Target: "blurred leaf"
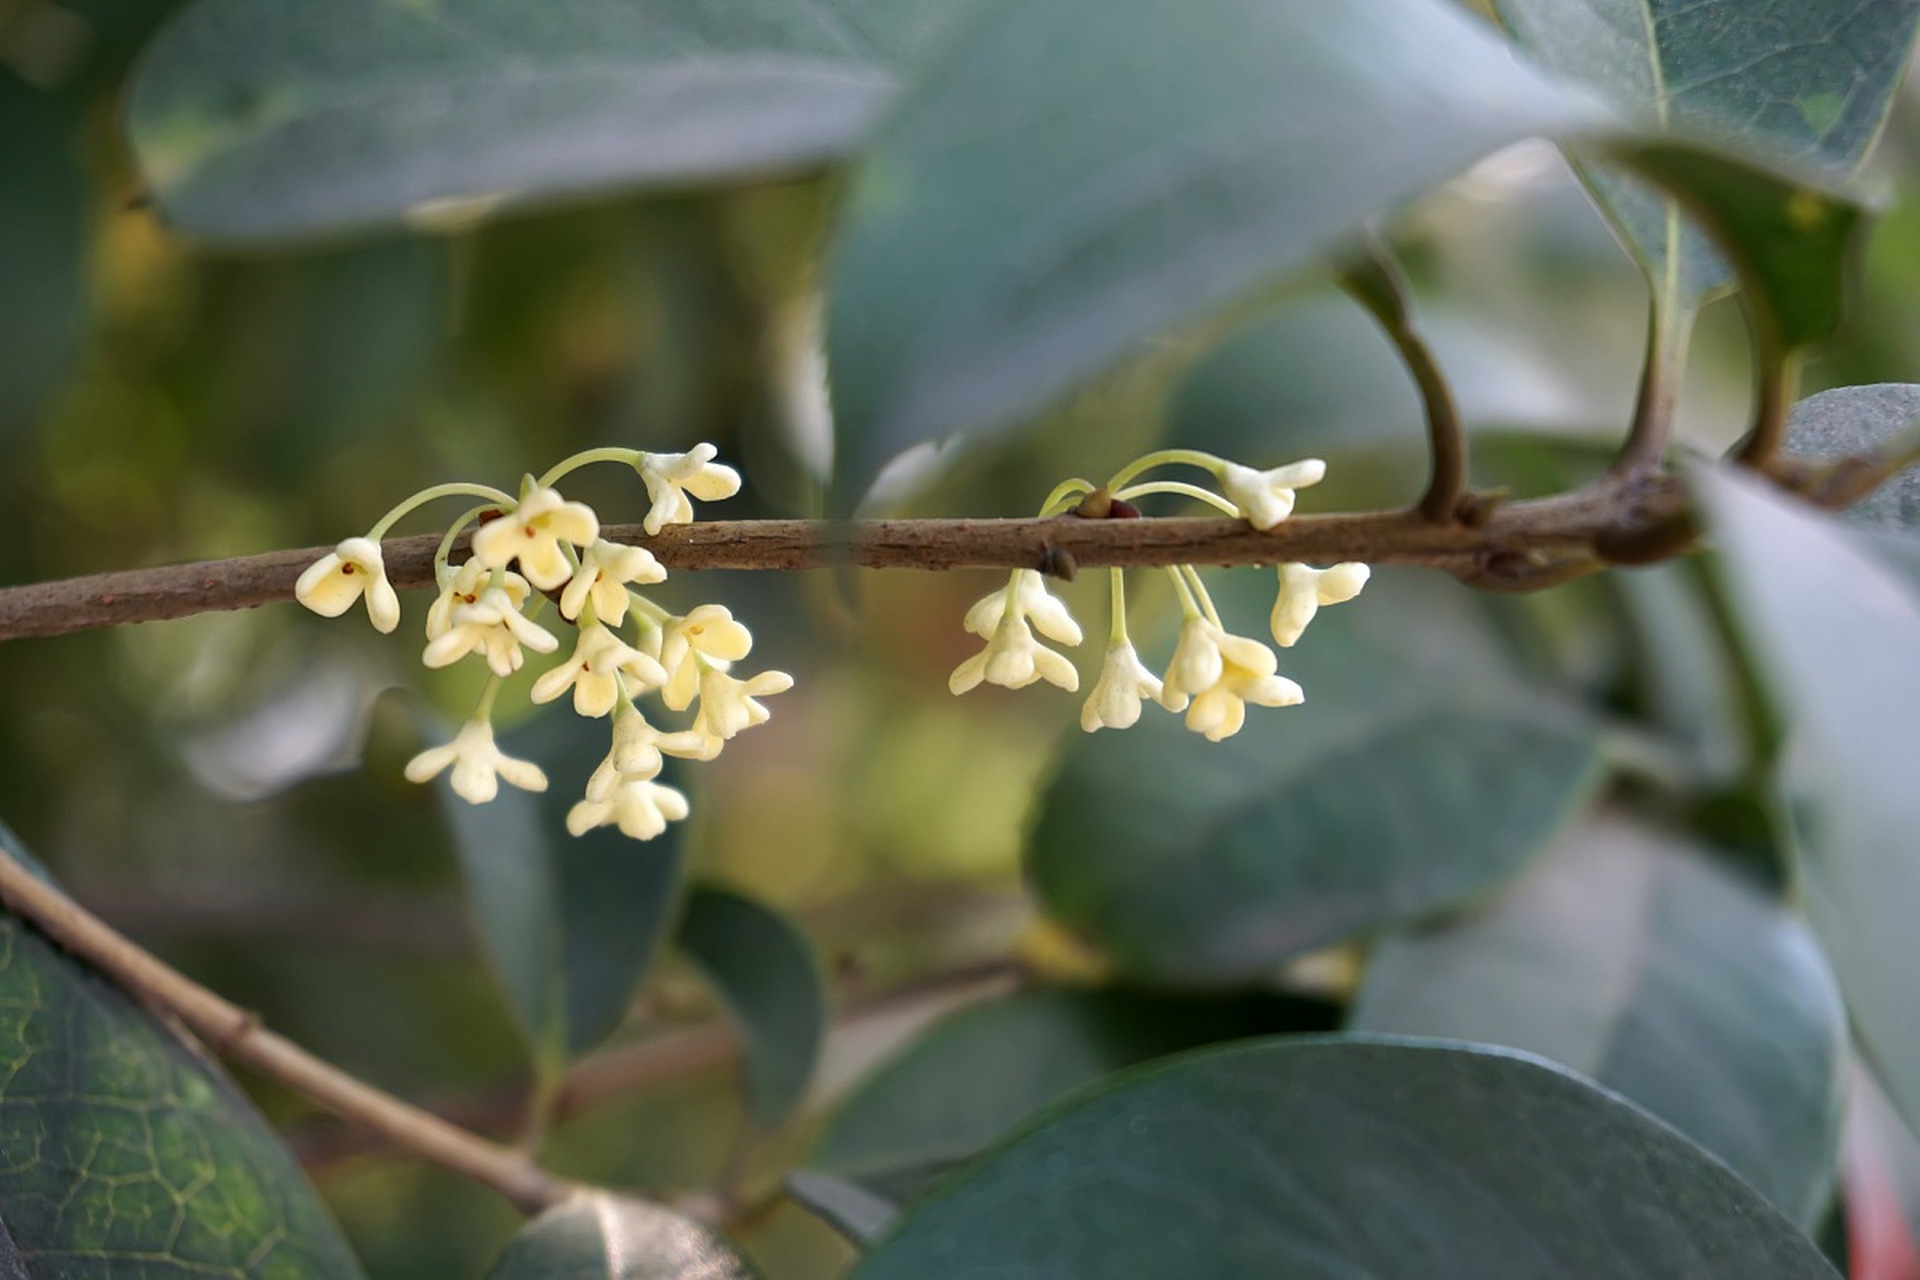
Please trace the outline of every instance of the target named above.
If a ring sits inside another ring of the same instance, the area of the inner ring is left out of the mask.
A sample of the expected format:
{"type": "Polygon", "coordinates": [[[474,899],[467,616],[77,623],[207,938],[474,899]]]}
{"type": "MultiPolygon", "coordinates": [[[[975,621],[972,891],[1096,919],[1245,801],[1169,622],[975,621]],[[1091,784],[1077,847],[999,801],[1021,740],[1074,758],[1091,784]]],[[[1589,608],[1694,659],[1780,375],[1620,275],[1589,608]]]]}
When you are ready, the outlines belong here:
{"type": "Polygon", "coordinates": [[[1913,786],[1912,763],[1920,758],[1920,603],[1906,584],[1857,545],[1832,521],[1729,470],[1701,469],[1696,478],[1741,608],[1771,673],[1792,730],[1784,765],[1796,841],[1798,886],[1815,929],[1832,958],[1860,1041],[1909,1124],[1920,1123],[1920,1019],[1915,1019],[1912,975],[1920,965],[1920,937],[1912,927],[1911,904],[1920,900],[1920,861],[1913,856],[1920,825],[1920,791],[1913,786]]]}
{"type": "MultiPolygon", "coordinates": [[[[161,1280],[221,1274],[318,1280],[361,1276],[348,1246],[284,1145],[219,1069],[121,990],[68,956],[10,915],[0,915],[0,1146],[0,1272],[10,1277],[135,1275],[161,1280]]],[[[11,832],[0,825],[0,847],[30,863],[11,832]]]]}
{"type": "MultiPolygon", "coordinates": [[[[1255,981],[1303,951],[1464,901],[1516,871],[1545,847],[1591,793],[1600,773],[1593,732],[1559,705],[1526,686],[1457,589],[1380,573],[1360,600],[1322,613],[1283,668],[1307,690],[1305,707],[1252,711],[1241,735],[1209,744],[1152,706],[1133,729],[1075,739],[1043,796],[1029,846],[1029,872],[1046,907],[1134,974],[1183,984],[1255,981]]],[[[1215,592],[1232,625],[1232,600],[1252,596],[1266,609],[1272,578],[1242,574],[1215,592]]]]}
{"type": "MultiPolygon", "coordinates": [[[[1882,126],[1911,47],[1920,0],[1888,0],[1864,5],[1851,0],[1664,0],[1495,0],[1500,17],[1525,51],[1552,70],[1592,86],[1616,106],[1659,122],[1734,137],[1783,160],[1855,169],[1882,126]]],[[[1733,284],[1730,271],[1708,241],[1683,218],[1675,202],[1610,172],[1587,169],[1584,175],[1668,309],[1691,311],[1709,294],[1733,284]]]]}
{"type": "MultiPolygon", "coordinates": [[[[1793,407],[1784,444],[1787,453],[1820,460],[1872,454],[1890,447],[1912,453],[1920,423],[1920,384],[1890,383],[1834,388],[1806,398],[1793,407]]],[[[1920,474],[1911,467],[1847,508],[1841,515],[1842,520],[1907,532],[1920,531],[1920,474]]]]}
{"type": "Polygon", "coordinates": [[[691,892],[679,927],[678,944],[717,990],[746,1038],[748,1091],[755,1123],[764,1129],[776,1126],[799,1103],[807,1088],[826,1033],[828,1015],[826,987],[813,948],[798,926],[766,905],[722,888],[700,885],[691,892]]]}
{"type": "Polygon", "coordinates": [[[0,442],[27,431],[72,362],[85,305],[84,252],[86,243],[88,191],[78,152],[79,107],[74,101],[28,87],[0,64],[0,120],[6,120],[5,182],[0,182],[0,296],[0,442]]]}
{"type": "Polygon", "coordinates": [[[844,494],[855,498],[884,461],[914,444],[955,431],[994,428],[1033,411],[1160,331],[1305,266],[1363,220],[1521,137],[1594,126],[1598,111],[1514,61],[1499,39],[1451,5],[1430,0],[1203,0],[1175,7],[1149,0],[1027,0],[1001,4],[950,48],[890,119],[853,186],[833,278],[829,341],[844,494]]]}
{"type": "Polygon", "coordinates": [[[487,1273],[487,1280],[695,1280],[752,1280],[758,1274],[733,1249],[699,1224],[654,1204],[595,1193],[569,1201],[542,1214],[511,1240],[487,1273]]]}
{"type": "Polygon", "coordinates": [[[1331,1006],[1304,998],[1263,995],[1232,998],[1167,996],[1123,991],[1033,990],[961,1011],[940,1022],[861,1083],[835,1113],[810,1162],[820,1168],[855,1178],[865,1189],[910,1198],[1042,1106],[1125,1066],[1197,1046],[1256,1035],[1332,1029],[1337,1016],[1331,1006]]]}
{"type": "MultiPolygon", "coordinates": [[[[434,785],[452,836],[479,940],[541,1069],[551,1073],[596,1045],[619,1024],[677,909],[685,856],[683,828],[677,823],[651,842],[637,842],[606,826],[574,838],[565,831],[565,815],[577,790],[563,772],[548,791],[538,796],[503,785],[495,801],[476,807],[454,796],[444,775],[434,785]]],[[[534,759],[555,774],[554,754],[577,755],[570,744],[597,744],[601,726],[558,716],[544,719],[500,743],[507,755],[534,759]]]]}
{"type": "Polygon", "coordinates": [[[893,73],[966,6],[930,0],[828,0],[800,6],[777,0],[555,0],[537,5],[491,0],[442,5],[365,0],[197,0],[150,47],[131,94],[129,129],[139,163],[165,214],[184,231],[208,239],[244,241],[305,236],[404,219],[433,222],[436,208],[474,211],[631,188],[730,182],[786,172],[836,158],[858,139],[893,88],[893,73]]]}
{"type": "Polygon", "coordinates": [[[1794,352],[1826,341],[1838,328],[1843,316],[1851,255],[1865,214],[1860,205],[1835,191],[1830,175],[1809,170],[1791,176],[1755,162],[1688,143],[1656,142],[1614,147],[1612,154],[1682,199],[1717,236],[1719,247],[1739,265],[1749,315],[1764,337],[1773,338],[1781,352],[1794,352]]]}
{"type": "Polygon", "coordinates": [[[862,1246],[887,1227],[899,1213],[897,1205],[852,1181],[809,1170],[795,1170],[787,1174],[784,1184],[789,1196],[817,1217],[826,1222],[853,1244],[862,1246]]]}
{"type": "Polygon", "coordinates": [[[1611,819],[1589,824],[1487,906],[1446,924],[1390,935],[1374,947],[1352,1017],[1352,1029],[1484,1042],[1538,1052],[1623,1093],[1716,1153],[1792,1220],[1811,1228],[1831,1202],[1841,1121],[1846,1038],[1845,1012],[1825,958],[1797,917],[1684,839],[1629,820],[1611,819]]]}
{"type": "Polygon", "coordinates": [[[1835,1277],[1812,1244],[1723,1166],[1634,1107],[1549,1064],[1514,1054],[1438,1044],[1333,1037],[1234,1046],[1142,1069],[1060,1104],[907,1213],[854,1273],[858,1280],[967,1275],[1045,1275],[1055,1280],[1203,1276],[1497,1276],[1505,1280],[1639,1280],[1650,1275],[1729,1280],[1835,1277]]]}

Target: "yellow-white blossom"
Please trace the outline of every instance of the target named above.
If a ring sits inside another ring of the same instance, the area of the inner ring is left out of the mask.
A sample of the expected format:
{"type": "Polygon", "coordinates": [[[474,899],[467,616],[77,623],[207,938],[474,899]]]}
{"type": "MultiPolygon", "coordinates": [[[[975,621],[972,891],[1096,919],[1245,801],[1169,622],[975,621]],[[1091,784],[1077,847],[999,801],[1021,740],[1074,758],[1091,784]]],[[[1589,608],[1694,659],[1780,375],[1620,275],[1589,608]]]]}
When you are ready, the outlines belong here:
{"type": "Polygon", "coordinates": [[[1224,464],[1220,473],[1221,486],[1225,497],[1239,508],[1243,516],[1255,529],[1271,529],[1287,518],[1294,508],[1296,490],[1319,482],[1325,475],[1326,463],[1319,459],[1308,459],[1262,472],[1230,462],[1224,464]]]}
{"type": "Polygon", "coordinates": [[[555,489],[537,486],[529,478],[514,509],[484,523],[472,536],[473,557],[489,568],[504,568],[517,559],[524,577],[536,588],[545,592],[568,582],[572,569],[560,543],[585,547],[597,539],[600,526],[593,510],[584,504],[565,500],[555,489]]]}
{"type": "Polygon", "coordinates": [[[399,624],[400,612],[398,597],[386,576],[380,544],[370,538],[356,537],[343,540],[336,549],[307,568],[298,578],[295,589],[296,598],[307,608],[325,617],[338,617],[364,596],[370,620],[378,631],[391,634],[399,624]]]}
{"type": "Polygon", "coordinates": [[[1216,742],[1237,733],[1243,727],[1246,703],[1275,707],[1299,704],[1304,695],[1297,683],[1276,674],[1278,660],[1270,648],[1251,638],[1233,635],[1204,617],[1192,617],[1183,626],[1181,636],[1168,669],[1161,700],[1170,711],[1187,711],[1186,726],[1216,742]]]}
{"type": "Polygon", "coordinates": [[[728,741],[742,730],[765,722],[771,713],[755,699],[784,692],[793,687],[793,677],[787,673],[775,670],[762,672],[743,681],[714,668],[709,668],[701,674],[699,709],[690,731],[716,743],[728,741]]]}
{"type": "Polygon", "coordinates": [[[668,822],[685,819],[689,811],[686,795],[674,788],[648,779],[632,779],[619,782],[603,800],[585,799],[573,806],[566,817],[568,831],[578,836],[595,827],[612,824],[634,840],[650,840],[665,831],[668,822]]]}
{"type": "Polygon", "coordinates": [[[1100,674],[1082,710],[1081,723],[1084,730],[1094,732],[1103,727],[1122,729],[1130,727],[1139,720],[1143,698],[1157,701],[1162,697],[1163,683],[1144,667],[1130,641],[1119,641],[1108,648],[1100,674]]]}
{"type": "Polygon", "coordinates": [[[488,803],[497,796],[499,778],[525,790],[537,792],[546,790],[548,783],[544,772],[532,762],[508,757],[497,748],[491,724],[485,720],[472,720],[465,724],[451,743],[420,752],[405,767],[405,777],[416,783],[425,783],[452,765],[451,786],[457,795],[473,804],[488,803]]]}
{"type": "Polygon", "coordinates": [[[1279,566],[1279,591],[1271,616],[1271,629],[1276,643],[1289,648],[1298,640],[1320,607],[1346,602],[1358,595],[1369,579],[1370,566],[1357,562],[1343,562],[1322,570],[1296,563],[1284,563],[1279,566]]]}
{"type": "Polygon", "coordinates": [[[506,571],[494,582],[494,572],[473,558],[456,567],[442,566],[435,572],[441,590],[426,614],[426,635],[429,640],[437,639],[451,630],[453,610],[461,605],[477,604],[481,593],[491,584],[504,590],[514,610],[522,609],[531,592],[530,584],[518,574],[506,571]]]}
{"type": "Polygon", "coordinates": [[[649,639],[658,646],[655,655],[667,676],[661,698],[667,707],[676,711],[688,708],[698,690],[703,666],[725,670],[731,662],[745,657],[752,648],[752,635],[723,605],[711,604],[696,607],[686,615],[670,618],[649,639]]]}
{"type": "Polygon", "coordinates": [[[950,677],[950,690],[956,695],[964,694],[984,682],[1011,688],[1022,688],[1042,678],[1070,692],[1078,688],[1077,670],[1064,656],[1045,647],[1035,638],[1025,617],[1017,614],[1003,617],[983,650],[956,667],[950,677]]]}
{"type": "Polygon", "coordinates": [[[459,603],[450,610],[446,631],[431,640],[423,653],[423,663],[430,668],[446,667],[472,651],[483,652],[490,668],[501,677],[511,676],[523,663],[522,646],[546,654],[558,649],[558,639],[522,615],[506,587],[489,585],[473,604],[459,603]]]}
{"type": "Polygon", "coordinates": [[[664,767],[664,757],[668,755],[685,758],[710,758],[710,741],[702,735],[691,731],[662,732],[651,725],[631,703],[623,701],[615,711],[611,750],[590,777],[585,790],[586,800],[604,802],[621,782],[655,779],[664,767]]]}
{"type": "Polygon", "coordinates": [[[596,622],[581,628],[575,649],[569,659],[539,676],[529,693],[534,703],[550,703],[572,688],[575,711],[592,719],[604,716],[622,699],[621,678],[622,674],[642,688],[653,688],[665,683],[666,674],[654,658],[626,644],[604,624],[596,622]]]}
{"type": "Polygon", "coordinates": [[[983,597],[968,610],[964,624],[966,630],[984,639],[991,639],[1002,618],[1008,615],[1011,596],[1011,609],[1014,614],[1026,617],[1045,636],[1068,647],[1078,646],[1082,641],[1082,631],[1063,602],[1046,590],[1044,577],[1037,571],[1024,569],[1012,572],[1006,586],[983,597]]]}
{"type": "Polygon", "coordinates": [[[613,626],[621,625],[628,608],[628,584],[652,584],[666,580],[667,572],[649,550],[597,539],[582,553],[580,565],[567,583],[559,601],[560,613],[569,620],[580,618],[583,607],[591,601],[597,619],[613,626]]]}
{"type": "Polygon", "coordinates": [[[691,523],[695,515],[689,495],[704,501],[714,501],[734,496],[741,488],[741,476],[733,468],[713,462],[718,450],[712,445],[703,442],[687,453],[672,454],[641,453],[635,465],[653,503],[642,524],[648,535],[657,535],[666,525],[691,523]]]}

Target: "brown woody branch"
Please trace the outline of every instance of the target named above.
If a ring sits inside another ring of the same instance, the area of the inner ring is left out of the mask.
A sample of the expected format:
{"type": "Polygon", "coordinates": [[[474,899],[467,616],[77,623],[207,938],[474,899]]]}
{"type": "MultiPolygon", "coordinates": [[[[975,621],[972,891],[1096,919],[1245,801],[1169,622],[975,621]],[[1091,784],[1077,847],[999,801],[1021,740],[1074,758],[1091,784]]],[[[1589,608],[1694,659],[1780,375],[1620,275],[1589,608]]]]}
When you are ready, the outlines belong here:
{"type": "MultiPolygon", "coordinates": [[[[674,527],[650,538],[636,525],[610,526],[606,537],[647,547],[670,569],[804,570],[846,565],[877,569],[1038,568],[1057,572],[1061,566],[1237,565],[1354,560],[1435,567],[1489,589],[1531,589],[1544,565],[1570,558],[1587,560],[1682,518],[1689,504],[1679,480],[1663,473],[1612,477],[1583,489],[1547,498],[1496,505],[1463,523],[1434,523],[1405,510],[1297,517],[1265,532],[1230,519],[960,519],[833,522],[791,520],[713,521],[674,527]]],[[[107,574],[0,589],[0,640],[54,635],[127,623],[170,619],[290,600],[298,574],[331,548],[311,548],[107,574]]],[[[399,589],[430,587],[437,535],[392,539],[383,544],[390,581],[399,589]]]]}

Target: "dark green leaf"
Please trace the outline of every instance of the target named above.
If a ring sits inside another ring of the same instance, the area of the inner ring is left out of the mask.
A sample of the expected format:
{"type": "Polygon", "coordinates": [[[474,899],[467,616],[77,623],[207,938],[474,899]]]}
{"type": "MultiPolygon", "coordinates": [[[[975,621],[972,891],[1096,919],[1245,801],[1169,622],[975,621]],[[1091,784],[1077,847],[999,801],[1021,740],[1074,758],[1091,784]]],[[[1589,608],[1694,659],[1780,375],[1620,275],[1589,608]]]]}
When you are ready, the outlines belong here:
{"type": "Polygon", "coordinates": [[[724,0],[546,0],[538,4],[483,0],[438,5],[369,0],[197,0],[157,38],[133,87],[129,128],[142,171],[168,217],[191,234],[220,240],[283,238],[432,215],[433,206],[464,202],[480,207],[578,197],[612,189],[732,181],[815,165],[844,153],[892,92],[894,72],[965,6],[940,0],[724,0]]]}
{"type": "MultiPolygon", "coordinates": [[[[351,1252],[284,1145],[216,1066],[113,985],[61,952],[10,915],[0,918],[0,1152],[0,1275],[85,1280],[132,1276],[155,1280],[224,1276],[282,1280],[349,1280],[361,1274],[351,1252]]],[[[0,825],[0,846],[26,861],[12,833],[0,825]]]]}
{"type": "Polygon", "coordinates": [[[752,1113],[758,1126],[771,1127],[783,1120],[805,1093],[825,1035],[828,1013],[826,988],[812,946],[797,926],[764,904],[725,889],[702,886],[690,893],[677,942],[718,991],[747,1040],[747,1081],[752,1113]]]}
{"type": "MultiPolygon", "coordinates": [[[[1522,685],[1457,590],[1383,572],[1358,600],[1322,613],[1283,667],[1307,691],[1305,707],[1251,711],[1243,733],[1220,744],[1207,743],[1155,708],[1125,733],[1101,733],[1072,743],[1044,796],[1029,847],[1029,873],[1048,908],[1133,973],[1180,983],[1256,981],[1302,951],[1470,899],[1540,853],[1598,781],[1598,755],[1590,729],[1522,685]]],[[[1270,605],[1271,577],[1243,574],[1222,583],[1229,630],[1236,630],[1234,597],[1270,605]]]]}
{"type": "Polygon", "coordinates": [[[787,1175],[784,1186],[791,1198],[838,1231],[851,1243],[861,1247],[890,1224],[899,1211],[897,1205],[852,1181],[808,1170],[794,1170],[787,1175]]]}
{"type": "Polygon", "coordinates": [[[1170,1276],[1368,1276],[1387,1280],[1495,1276],[1505,1280],[1641,1280],[1655,1275],[1704,1280],[1833,1280],[1817,1250],[1750,1188],[1692,1144],[1630,1105],[1549,1064],[1520,1055],[1430,1043],[1328,1037],[1235,1046],[1140,1070],[1060,1104],[907,1213],[855,1272],[856,1280],[921,1280],[935,1276],[1046,1276],[1053,1280],[1155,1280],[1170,1276]]]}
{"type": "Polygon", "coordinates": [[[1390,936],[1374,949],[1352,1019],[1353,1029],[1485,1042],[1533,1051],[1581,1072],[1640,1103],[1718,1155],[1793,1220],[1811,1229],[1831,1201],[1841,1120],[1846,1038],[1845,1013],[1826,960],[1800,921],[1734,872],[1702,855],[1685,840],[1632,821],[1611,819],[1586,827],[1487,906],[1447,924],[1390,936]]]}
{"type": "Polygon", "coordinates": [[[1906,584],[1829,519],[1730,471],[1701,469],[1697,479],[1740,606],[1769,668],[1792,731],[1784,772],[1792,798],[1799,889],[1812,923],[1834,962],[1858,1038],[1910,1124],[1920,1124],[1920,1021],[1914,1017],[1912,976],[1920,966],[1920,936],[1913,928],[1911,905],[1920,899],[1920,860],[1913,857],[1920,824],[1920,790],[1913,785],[1912,766],[1920,757],[1920,601],[1906,584]]]}
{"type": "Polygon", "coordinates": [[[0,293],[0,440],[30,428],[73,357],[84,306],[83,260],[88,192],[77,149],[80,108],[76,102],[28,87],[0,64],[0,120],[6,120],[5,180],[0,182],[0,279],[6,282],[0,293]]]}
{"type": "MultiPolygon", "coordinates": [[[[1920,385],[1897,383],[1834,388],[1814,395],[1794,405],[1784,446],[1789,453],[1820,460],[1875,454],[1888,449],[1911,455],[1917,442],[1915,429],[1920,428],[1920,385]]],[[[1910,468],[1846,509],[1842,519],[1912,533],[1920,530],[1920,473],[1910,468]]]]}
{"type": "Polygon", "coordinates": [[[854,497],[884,460],[914,444],[955,431],[995,427],[1038,408],[1157,333],[1307,265],[1360,223],[1519,137],[1592,127],[1595,109],[1514,61],[1498,37],[1443,0],[1203,0],[1174,6],[1153,0],[1021,0],[1000,4],[956,42],[891,117],[854,184],[832,283],[830,346],[844,494],[854,497]]]}
{"type": "Polygon", "coordinates": [[[1160,1056],[1217,1041],[1278,1032],[1330,1030],[1336,1011],[1321,1002],[1289,997],[1183,998],[1118,991],[1035,990],[969,1009],[948,1017],[865,1080],[835,1113],[811,1163],[894,1193],[915,1193],[1044,1105],[1115,1070],[1160,1056]]]}
{"type": "MultiPolygon", "coordinates": [[[[1858,166],[1885,119],[1912,40],[1920,0],[1605,0],[1495,0],[1501,18],[1527,53],[1561,74],[1592,86],[1616,106],[1666,125],[1727,136],[1787,161],[1814,163],[1850,171],[1858,166]]],[[[1707,295],[1733,283],[1725,263],[1671,201],[1607,171],[1587,173],[1597,195],[1667,307],[1691,310],[1707,295]]]]}
{"type": "Polygon", "coordinates": [[[751,1280],[758,1274],[737,1252],[699,1224],[656,1205],[593,1192],[543,1213],[511,1240],[487,1273],[487,1280],[751,1280]]]}
{"type": "Polygon", "coordinates": [[[598,1043],[618,1025],[678,906],[685,855],[682,827],[676,824],[651,842],[635,842],[608,826],[570,837],[563,822],[581,780],[555,767],[554,754],[574,744],[598,746],[603,726],[555,717],[501,742],[506,754],[537,760],[554,775],[552,788],[539,797],[503,785],[495,801],[476,807],[454,796],[444,778],[435,784],[449,825],[479,940],[542,1070],[553,1071],[598,1043]]]}

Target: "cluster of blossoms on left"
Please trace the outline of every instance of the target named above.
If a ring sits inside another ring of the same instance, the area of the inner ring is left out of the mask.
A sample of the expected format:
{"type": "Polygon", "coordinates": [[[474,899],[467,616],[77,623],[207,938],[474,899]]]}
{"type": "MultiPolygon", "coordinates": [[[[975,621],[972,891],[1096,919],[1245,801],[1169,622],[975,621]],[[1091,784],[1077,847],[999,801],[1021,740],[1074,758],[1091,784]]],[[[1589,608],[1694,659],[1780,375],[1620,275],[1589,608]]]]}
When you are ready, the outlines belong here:
{"type": "Polygon", "coordinates": [[[476,709],[451,742],[419,753],[405,768],[408,779],[424,783],[450,768],[452,790],[475,805],[495,799],[500,781],[541,792],[549,782],[537,764],[505,755],[495,743],[491,714],[500,685],[522,668],[526,652],[557,653],[562,642],[537,619],[550,602],[577,633],[571,653],[534,680],[529,695],[538,704],[569,695],[579,715],[611,721],[610,748],[566,819],[574,835],[610,823],[635,840],[649,840],[689,813],[685,793],[658,780],[666,757],[711,761],[738,732],[769,719],[759,698],[792,688],[792,676],[776,670],[737,678],[731,668],[751,651],[752,636],[724,605],[703,604],[677,615],[633,588],[664,582],[667,572],[648,549],[608,542],[591,507],[562,497],[555,483],[581,466],[605,461],[630,466],[643,480],[652,504],[642,526],[649,535],[694,518],[693,499],[712,502],[738,493],[740,476],[715,460],[715,447],[703,444],[678,455],[615,448],[587,450],[522,483],[518,497],[488,486],[459,482],[424,489],[393,508],[364,536],[348,538],[299,576],[295,596],[313,612],[337,617],[363,598],[374,628],[389,634],[400,624],[400,603],[384,566],[380,540],[402,517],[428,502],[455,496],[481,499],[448,527],[433,560],[438,594],[426,615],[423,665],[438,669],[471,657],[492,671],[476,709]],[[659,729],[639,708],[650,693],[672,712],[692,712],[685,728],[659,729]],[[452,554],[462,532],[475,525],[467,558],[454,564],[452,554]]]}

